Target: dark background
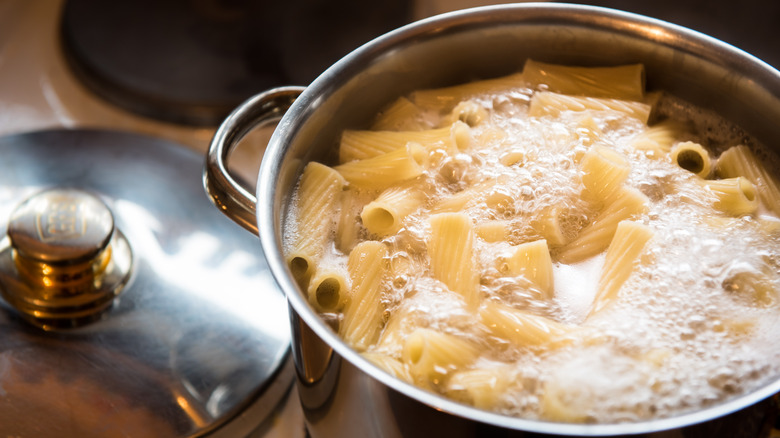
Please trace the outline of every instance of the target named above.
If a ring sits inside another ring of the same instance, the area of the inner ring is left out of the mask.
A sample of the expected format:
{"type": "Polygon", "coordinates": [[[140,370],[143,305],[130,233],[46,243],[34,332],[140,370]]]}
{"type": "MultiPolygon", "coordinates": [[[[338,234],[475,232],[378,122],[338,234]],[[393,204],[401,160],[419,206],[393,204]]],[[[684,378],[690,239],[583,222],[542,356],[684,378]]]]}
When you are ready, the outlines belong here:
{"type": "MultiPolygon", "coordinates": [[[[61,31],[64,51],[73,71],[94,92],[113,103],[144,115],[179,123],[199,125],[216,125],[243,100],[258,92],[280,85],[307,85],[329,66],[360,45],[391,30],[426,16],[455,9],[508,2],[496,0],[88,0],[67,0],[63,11],[61,31]]],[[[736,46],[778,68],[780,61],[780,0],[595,0],[582,3],[629,11],[656,18],[696,30],[736,46]]]]}
{"type": "Polygon", "coordinates": [[[735,46],[761,59],[776,68],[780,68],[780,0],[593,0],[579,3],[608,7],[636,13],[663,20],[701,32],[735,46]]]}

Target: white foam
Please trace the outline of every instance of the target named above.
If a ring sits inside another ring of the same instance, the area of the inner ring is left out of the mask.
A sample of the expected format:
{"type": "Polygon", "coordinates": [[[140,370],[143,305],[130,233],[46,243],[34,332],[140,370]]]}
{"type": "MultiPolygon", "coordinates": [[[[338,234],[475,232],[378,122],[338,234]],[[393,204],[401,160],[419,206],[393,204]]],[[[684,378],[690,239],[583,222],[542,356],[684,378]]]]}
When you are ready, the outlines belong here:
{"type": "Polygon", "coordinates": [[[561,308],[564,315],[568,315],[567,322],[579,323],[584,321],[591,308],[595,296],[597,292],[597,284],[604,261],[604,255],[602,254],[579,263],[570,265],[559,263],[554,264],[553,268],[554,278],[555,300],[561,308]]]}
{"type": "MultiPolygon", "coordinates": [[[[421,178],[429,189],[430,201],[405,219],[404,226],[396,235],[382,237],[390,252],[389,259],[408,258],[414,268],[390,280],[383,299],[389,311],[409,314],[404,330],[427,326],[473,340],[485,349],[478,363],[502,363],[514,368],[512,374],[523,377],[500,396],[495,410],[506,414],[534,418],[546,416],[544,400],[556,391],[580,421],[604,422],[635,421],[699,409],[753,389],[780,373],[780,236],[768,237],[755,218],[729,219],[712,209],[713,195],[694,182],[696,177],[665,159],[650,158],[629,148],[627,139],[646,128],[641,123],[619,115],[593,113],[593,123],[604,133],[600,141],[624,154],[632,165],[626,185],[639,189],[651,200],[647,213],[633,218],[655,231],[613,305],[589,317],[605,258],[602,254],[576,264],[553,263],[554,297],[551,301],[525,278],[506,276],[498,266],[512,246],[543,237],[534,225],[541,211],[557,210],[565,238],[572,238],[597,215],[600,209],[584,199],[577,158],[589,146],[576,134],[582,114],[565,114],[556,119],[527,117],[525,100],[503,100],[490,97],[482,101],[491,112],[489,121],[472,129],[472,137],[492,139],[450,157],[442,149],[421,178]],[[490,220],[507,220],[511,228],[507,243],[475,242],[476,264],[481,279],[480,290],[483,300],[498,300],[509,306],[599,334],[596,341],[542,352],[495,337],[460,297],[434,278],[425,263],[428,214],[441,200],[487,182],[492,188],[476,193],[464,210],[476,224],[490,220]],[[522,151],[522,160],[508,167],[498,161],[506,150],[522,151]],[[510,194],[513,199],[491,207],[490,195],[510,194]]],[[[685,138],[700,141],[718,151],[739,141],[759,147],[741,131],[715,116],[666,96],[659,106],[662,115],[688,119],[696,129],[685,138]]],[[[398,354],[400,346],[382,347],[384,352],[398,354]]],[[[356,217],[361,205],[353,205],[356,217]]]]}

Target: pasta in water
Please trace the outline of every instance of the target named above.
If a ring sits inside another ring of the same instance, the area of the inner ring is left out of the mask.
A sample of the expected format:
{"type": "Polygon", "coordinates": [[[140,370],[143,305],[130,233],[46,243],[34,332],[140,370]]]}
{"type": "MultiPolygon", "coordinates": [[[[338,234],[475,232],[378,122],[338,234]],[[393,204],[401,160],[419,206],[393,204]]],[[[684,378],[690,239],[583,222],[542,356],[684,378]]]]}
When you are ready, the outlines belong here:
{"type": "Polygon", "coordinates": [[[772,173],[773,158],[741,130],[674,97],[645,91],[643,66],[571,67],[528,61],[521,73],[438,89],[420,90],[389,104],[367,129],[346,130],[340,140],[337,163],[308,163],[283,231],[289,267],[314,307],[327,316],[343,339],[378,367],[400,379],[458,401],[506,415],[563,422],[606,423],[640,421],[704,408],[750,391],[780,374],[780,218],[780,185],[772,173]]]}

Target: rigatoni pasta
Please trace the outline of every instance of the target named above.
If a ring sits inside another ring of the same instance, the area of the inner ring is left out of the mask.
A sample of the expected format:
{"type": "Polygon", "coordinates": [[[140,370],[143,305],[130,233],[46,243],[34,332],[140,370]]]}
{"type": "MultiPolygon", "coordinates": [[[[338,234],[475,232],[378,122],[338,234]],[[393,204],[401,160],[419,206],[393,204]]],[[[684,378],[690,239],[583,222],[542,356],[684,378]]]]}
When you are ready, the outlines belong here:
{"type": "Polygon", "coordinates": [[[614,67],[590,67],[568,66],[544,63],[533,60],[527,60],[524,65],[523,72],[523,78],[531,84],[544,86],[547,90],[570,95],[579,95],[640,101],[643,99],[645,91],[645,79],[644,66],[640,64],[631,64],[614,67]]]}
{"type": "Polygon", "coordinates": [[[359,209],[363,205],[348,191],[342,191],[339,197],[339,205],[340,209],[338,217],[338,222],[336,226],[335,244],[335,248],[343,254],[348,254],[359,241],[359,235],[361,231],[361,226],[359,222],[359,209]]]}
{"type": "Polygon", "coordinates": [[[425,129],[427,125],[423,122],[424,110],[403,96],[398,98],[395,102],[379,114],[371,127],[371,131],[398,131],[411,130],[415,131],[425,129]]]}
{"type": "Polygon", "coordinates": [[[361,214],[361,218],[364,225],[369,232],[379,235],[386,235],[396,232],[402,225],[403,218],[414,211],[424,203],[426,199],[426,195],[424,191],[414,185],[408,185],[406,186],[397,186],[389,188],[381,193],[375,200],[363,207],[361,214]]]}
{"type": "Polygon", "coordinates": [[[564,233],[561,216],[562,214],[560,206],[551,206],[537,212],[536,216],[531,222],[531,226],[535,233],[548,242],[548,246],[557,247],[563,246],[569,239],[564,233]]]}
{"type": "Polygon", "coordinates": [[[553,266],[549,248],[545,239],[541,239],[534,241],[521,244],[514,247],[511,255],[507,261],[508,272],[512,275],[520,275],[526,278],[539,288],[548,299],[552,297],[554,291],[553,266]]]}
{"type": "Polygon", "coordinates": [[[633,149],[645,152],[648,157],[660,159],[667,156],[673,146],[686,136],[687,128],[686,124],[680,120],[672,119],[667,119],[652,125],[629,139],[630,144],[633,149]]]}
{"type": "Polygon", "coordinates": [[[590,314],[598,312],[614,300],[623,284],[633,271],[635,262],[647,243],[652,237],[654,233],[649,227],[635,222],[627,221],[622,221],[618,225],[612,240],[607,251],[604,266],[598,283],[597,292],[590,314]]]}
{"type": "Polygon", "coordinates": [[[594,143],[584,155],[580,164],[583,172],[582,177],[582,182],[589,195],[593,197],[597,202],[607,202],[617,193],[628,176],[630,172],[630,167],[625,157],[612,148],[594,143]]]}
{"type": "Polygon", "coordinates": [[[750,149],[745,145],[738,145],[729,148],[718,157],[716,168],[717,174],[724,178],[741,177],[745,177],[757,186],[760,199],[765,206],[776,215],[780,215],[780,184],[771,172],[769,172],[750,149]]]}
{"type": "Polygon", "coordinates": [[[672,162],[702,178],[706,178],[710,175],[712,166],[709,154],[701,144],[689,141],[677,144],[672,150],[670,155],[672,162]]]}
{"type": "MultiPolygon", "coordinates": [[[[488,199],[493,192],[493,190],[500,182],[494,178],[474,184],[464,190],[449,194],[443,194],[432,206],[431,211],[434,213],[457,212],[462,211],[476,204],[483,204],[488,205],[488,199]]],[[[496,203],[495,199],[492,203],[494,207],[496,203]]]]}
{"type": "Polygon", "coordinates": [[[508,240],[511,228],[511,224],[505,220],[490,220],[492,221],[487,221],[476,224],[475,229],[476,235],[487,242],[500,242],[508,240]]]}
{"type": "Polygon", "coordinates": [[[430,90],[419,90],[389,103],[372,124],[344,131],[337,143],[339,162],[306,166],[286,229],[286,253],[290,266],[313,307],[328,316],[341,337],[369,361],[392,376],[463,403],[508,415],[562,422],[626,422],[680,414],[736,395],[780,373],[780,280],[780,188],[767,161],[754,158],[760,146],[735,128],[719,136],[672,95],[645,90],[642,65],[599,67],[562,66],[527,60],[522,73],[430,90]],[[741,378],[728,380],[725,369],[741,378]]]}
{"type": "Polygon", "coordinates": [[[422,328],[415,331],[405,339],[402,358],[409,368],[413,379],[423,385],[440,385],[445,377],[451,373],[476,359],[479,353],[478,347],[471,342],[449,334],[429,329],[422,328]]]}
{"type": "Polygon", "coordinates": [[[332,217],[339,209],[340,194],[345,181],[335,170],[313,161],[305,167],[300,180],[295,206],[299,226],[291,234],[288,240],[290,245],[287,250],[287,261],[293,276],[303,288],[307,287],[309,280],[314,272],[334,226],[332,217]]]}
{"type": "Polygon", "coordinates": [[[368,360],[386,372],[396,377],[406,381],[412,381],[412,376],[409,371],[408,365],[392,356],[380,353],[375,353],[365,352],[361,354],[368,360]]]}
{"type": "Polygon", "coordinates": [[[487,302],[480,308],[479,315],[482,322],[493,335],[525,347],[546,347],[561,346],[570,340],[565,336],[575,329],[574,328],[545,317],[497,303],[487,302]]]}
{"type": "Polygon", "coordinates": [[[347,130],[342,133],[339,149],[339,162],[344,163],[372,158],[398,150],[404,147],[410,142],[418,144],[423,147],[430,147],[448,144],[451,140],[451,127],[417,131],[381,131],[347,130]]]}
{"type": "Polygon", "coordinates": [[[448,380],[445,392],[448,396],[457,400],[462,400],[480,409],[492,409],[498,404],[508,388],[513,385],[519,385],[518,380],[511,367],[501,364],[497,364],[458,372],[453,374],[448,380]]]}
{"type": "Polygon", "coordinates": [[[702,180],[701,184],[713,192],[716,198],[713,204],[717,209],[736,216],[752,214],[756,212],[760,203],[757,190],[754,184],[744,177],[737,177],[715,180],[702,180]]]}
{"type": "Polygon", "coordinates": [[[387,262],[385,258],[387,250],[381,242],[367,241],[359,244],[350,252],[347,268],[351,283],[351,292],[349,302],[344,312],[344,319],[339,332],[341,336],[356,348],[363,350],[375,343],[379,336],[384,309],[381,300],[381,288],[383,277],[387,269],[387,262]]]}
{"type": "Polygon", "coordinates": [[[413,92],[411,96],[411,101],[421,107],[434,109],[438,111],[449,112],[460,103],[472,97],[481,95],[487,93],[500,93],[509,91],[525,84],[521,72],[503,77],[479,81],[431,90],[421,90],[413,92]]]}
{"type": "Polygon", "coordinates": [[[575,239],[568,243],[558,251],[557,258],[565,263],[575,263],[586,259],[602,252],[609,246],[620,222],[634,217],[646,211],[649,204],[648,198],[639,190],[632,188],[623,188],[614,195],[614,200],[603,208],[591,223],[582,229],[575,239]]]}
{"type": "Polygon", "coordinates": [[[347,299],[348,290],[347,281],[342,271],[335,267],[319,266],[309,283],[308,292],[309,302],[318,310],[322,312],[332,312],[341,310],[347,299]]]}
{"type": "Polygon", "coordinates": [[[430,259],[430,266],[433,277],[441,281],[451,290],[461,295],[468,306],[475,309],[478,303],[478,271],[475,265],[473,252],[474,236],[473,226],[470,218],[462,213],[442,213],[431,216],[430,221],[431,231],[427,246],[430,259]]]}
{"type": "Polygon", "coordinates": [[[381,190],[401,181],[406,181],[422,174],[423,170],[423,164],[426,158],[425,149],[417,143],[408,143],[403,147],[374,157],[356,161],[351,161],[334,167],[350,184],[367,189],[381,190]]]}
{"type": "Polygon", "coordinates": [[[528,111],[530,116],[538,117],[549,116],[554,117],[559,115],[565,111],[581,112],[590,110],[593,111],[610,111],[624,114],[624,115],[635,118],[646,123],[649,119],[651,107],[643,102],[606,98],[574,96],[550,92],[541,92],[534,94],[528,111]]]}
{"type": "Polygon", "coordinates": [[[475,126],[479,124],[488,117],[487,110],[476,102],[468,100],[469,101],[464,101],[455,106],[448,116],[444,118],[443,122],[454,124],[459,121],[464,123],[468,126],[475,126]]]}

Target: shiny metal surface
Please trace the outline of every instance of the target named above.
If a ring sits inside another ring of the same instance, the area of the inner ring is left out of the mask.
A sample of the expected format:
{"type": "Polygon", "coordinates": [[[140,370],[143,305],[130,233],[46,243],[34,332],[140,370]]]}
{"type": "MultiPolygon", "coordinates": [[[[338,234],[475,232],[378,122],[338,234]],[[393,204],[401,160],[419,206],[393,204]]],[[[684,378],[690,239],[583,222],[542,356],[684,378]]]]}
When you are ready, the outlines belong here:
{"type": "Polygon", "coordinates": [[[290,337],[285,302],[252,238],[212,209],[200,186],[202,155],[166,141],[139,135],[106,131],[54,130],[0,138],[0,229],[6,230],[13,209],[30,196],[52,186],[76,188],[95,194],[113,213],[117,229],[121,229],[134,253],[133,269],[128,284],[102,319],[81,327],[64,330],[45,331],[26,323],[6,301],[0,302],[0,431],[3,436],[24,437],[246,437],[255,429],[287,392],[293,373],[288,354],[290,337]]]}
{"type": "Polygon", "coordinates": [[[8,226],[8,234],[16,251],[23,257],[50,263],[66,262],[75,263],[87,259],[94,259],[107,248],[114,231],[113,216],[107,206],[96,197],[84,191],[62,188],[44,190],[21,203],[13,213],[8,226]]]}
{"type": "MultiPolygon", "coordinates": [[[[302,93],[282,119],[264,155],[257,189],[258,223],[261,243],[272,271],[293,308],[293,338],[298,384],[310,433],[314,437],[343,436],[420,437],[446,433],[453,436],[536,436],[540,434],[598,436],[636,435],[647,436],[737,436],[723,419],[746,414],[749,419],[737,419],[740,436],[754,436],[766,420],[765,399],[780,391],[780,377],[760,389],[706,409],[674,417],[629,424],[565,424],[506,417],[464,406],[397,380],[378,369],[348,347],[312,309],[284,263],[281,248],[281,233],[294,186],[306,161],[328,158],[342,129],[365,127],[375,112],[398,96],[416,89],[450,85],[477,78],[491,77],[519,71],[527,58],[567,64],[597,65],[644,62],[650,89],[663,89],[734,121],[767,145],[780,145],[780,73],[759,60],[731,46],[698,33],[660,21],[600,8],[561,4],[526,4],[483,8],[431,18],[391,32],[359,48],[328,69],[302,93]],[[325,362],[308,363],[308,358],[325,362]]],[[[252,109],[243,107],[236,111],[248,112],[252,109]]]]}
{"type": "Polygon", "coordinates": [[[23,318],[45,330],[76,327],[99,319],[104,311],[109,308],[131,276],[132,258],[129,244],[122,233],[115,229],[113,217],[109,209],[99,198],[83,190],[60,188],[53,188],[36,194],[21,203],[12,214],[8,228],[7,238],[0,241],[0,294],[23,318]]]}
{"type": "Polygon", "coordinates": [[[250,130],[279,120],[303,90],[303,87],[280,87],[265,92],[253,97],[231,113],[216,132],[208,152],[204,174],[204,186],[211,200],[218,209],[247,230],[257,235],[256,210],[257,199],[232,176],[227,169],[226,162],[231,151],[250,130]]]}

